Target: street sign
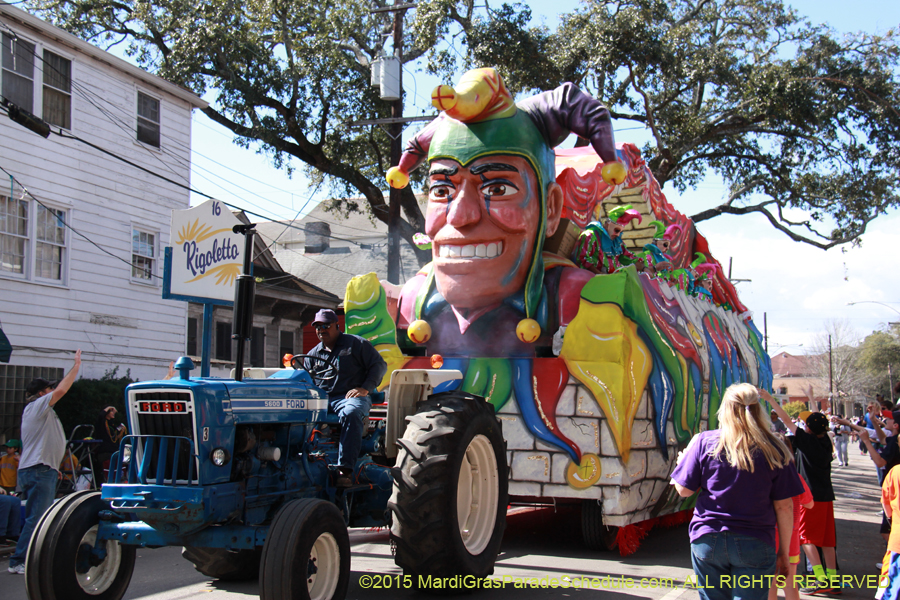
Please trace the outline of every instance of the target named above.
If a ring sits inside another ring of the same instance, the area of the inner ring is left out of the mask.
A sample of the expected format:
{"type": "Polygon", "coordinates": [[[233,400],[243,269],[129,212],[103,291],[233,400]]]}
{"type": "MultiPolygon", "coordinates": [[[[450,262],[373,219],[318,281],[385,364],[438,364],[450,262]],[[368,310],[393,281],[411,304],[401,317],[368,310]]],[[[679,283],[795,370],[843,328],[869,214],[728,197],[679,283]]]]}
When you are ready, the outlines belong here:
{"type": "Polygon", "coordinates": [[[172,242],[172,257],[170,277],[168,284],[168,296],[174,298],[182,297],[201,302],[205,299],[219,303],[232,303],[234,298],[234,283],[242,268],[244,239],[241,234],[233,232],[233,226],[242,224],[222,202],[210,200],[191,209],[173,211],[171,236],[172,242]]]}

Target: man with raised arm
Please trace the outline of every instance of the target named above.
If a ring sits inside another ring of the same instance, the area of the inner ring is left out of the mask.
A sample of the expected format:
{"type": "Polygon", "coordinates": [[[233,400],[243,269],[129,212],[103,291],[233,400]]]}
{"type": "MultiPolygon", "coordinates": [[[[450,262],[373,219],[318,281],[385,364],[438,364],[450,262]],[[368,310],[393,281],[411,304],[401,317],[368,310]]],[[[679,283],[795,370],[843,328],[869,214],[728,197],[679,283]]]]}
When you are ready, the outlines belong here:
{"type": "Polygon", "coordinates": [[[58,468],[64,458],[66,441],[62,425],[53,407],[64,397],[77,377],[81,362],[81,349],[76,351],[73,366],[60,382],[51,382],[43,378],[37,378],[31,381],[26,388],[26,405],[23,412],[21,429],[23,450],[20,458],[17,483],[26,496],[26,518],[14,552],[10,557],[8,572],[16,574],[25,574],[24,562],[31,536],[37,523],[54,500],[59,476],[58,468]]]}

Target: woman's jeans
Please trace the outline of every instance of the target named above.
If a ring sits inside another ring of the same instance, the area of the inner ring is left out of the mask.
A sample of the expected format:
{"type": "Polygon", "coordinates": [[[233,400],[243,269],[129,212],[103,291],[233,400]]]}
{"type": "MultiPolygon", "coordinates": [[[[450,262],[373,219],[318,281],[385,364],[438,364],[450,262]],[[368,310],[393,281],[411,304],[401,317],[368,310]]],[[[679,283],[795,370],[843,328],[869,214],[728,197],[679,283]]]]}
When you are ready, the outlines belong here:
{"type": "Polygon", "coordinates": [[[698,579],[698,590],[703,600],[762,600],[766,599],[775,573],[776,559],[776,552],[774,547],[753,536],[724,531],[703,535],[691,544],[692,564],[698,579]]]}

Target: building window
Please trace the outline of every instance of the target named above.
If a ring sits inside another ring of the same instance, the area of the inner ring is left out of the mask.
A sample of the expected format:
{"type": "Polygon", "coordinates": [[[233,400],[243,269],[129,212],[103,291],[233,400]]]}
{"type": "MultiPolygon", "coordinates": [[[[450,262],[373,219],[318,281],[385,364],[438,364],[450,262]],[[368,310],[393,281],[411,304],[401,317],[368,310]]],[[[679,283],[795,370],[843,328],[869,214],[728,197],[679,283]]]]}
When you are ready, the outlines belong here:
{"type": "Polygon", "coordinates": [[[8,101],[29,112],[34,112],[34,67],[35,45],[6,33],[2,33],[2,94],[8,101]]]}
{"type": "Polygon", "coordinates": [[[133,229],[132,244],[132,279],[142,281],[152,281],[155,271],[155,247],[156,235],[135,229],[133,229]]]}
{"type": "Polygon", "coordinates": [[[29,112],[36,114],[49,124],[71,129],[71,107],[72,61],[10,33],[2,33],[2,56],[2,94],[8,101],[29,112]],[[36,57],[40,58],[38,70],[42,72],[42,78],[36,78],[36,57]],[[36,103],[35,94],[39,97],[36,103]]]}
{"type": "Polygon", "coordinates": [[[189,317],[187,323],[187,335],[186,354],[190,356],[198,356],[198,344],[199,322],[197,318],[189,317]]]}
{"type": "Polygon", "coordinates": [[[251,332],[250,355],[250,364],[254,367],[265,367],[265,329],[261,327],[253,327],[251,332]]]}
{"type": "Polygon", "coordinates": [[[138,92],[138,99],[137,140],[146,144],[156,147],[160,147],[160,101],[142,92],[138,92]]]}
{"type": "Polygon", "coordinates": [[[17,200],[0,195],[0,270],[11,273],[25,275],[26,251],[28,247],[28,212],[29,202],[23,199],[17,200]]]}
{"type": "Polygon", "coordinates": [[[43,55],[43,99],[42,118],[49,123],[67,129],[71,129],[71,61],[45,49],[43,55]]]}
{"type": "Polygon", "coordinates": [[[785,386],[779,388],[779,394],[784,395],[788,393],[787,387],[785,386]]]}
{"type": "Polygon", "coordinates": [[[65,221],[65,211],[47,207],[42,204],[37,204],[37,227],[35,247],[35,277],[45,279],[62,280],[66,236],[65,221]]]}
{"type": "Polygon", "coordinates": [[[231,351],[232,345],[231,332],[232,324],[225,322],[216,322],[216,350],[215,355],[216,359],[226,361],[231,361],[231,351]]]}
{"type": "Polygon", "coordinates": [[[17,199],[0,195],[0,273],[9,273],[29,279],[65,282],[67,244],[66,225],[67,211],[47,206],[32,199],[21,198],[17,199]]]}
{"type": "Polygon", "coordinates": [[[285,354],[290,355],[294,354],[294,331],[280,331],[280,339],[279,358],[283,358],[285,354]]]}

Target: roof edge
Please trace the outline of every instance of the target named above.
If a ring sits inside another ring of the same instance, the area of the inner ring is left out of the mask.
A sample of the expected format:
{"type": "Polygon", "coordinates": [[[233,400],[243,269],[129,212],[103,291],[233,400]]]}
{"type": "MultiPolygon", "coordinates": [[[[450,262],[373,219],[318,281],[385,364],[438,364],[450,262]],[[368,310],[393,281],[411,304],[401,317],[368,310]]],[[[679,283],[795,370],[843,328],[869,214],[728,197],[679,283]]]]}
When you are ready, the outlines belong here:
{"type": "Polygon", "coordinates": [[[208,107],[209,103],[189,90],[142,69],[69,33],[64,30],[29,13],[0,0],[0,13],[62,44],[66,45],[131,76],[157,88],[188,103],[193,107],[204,109],[208,107]]]}

